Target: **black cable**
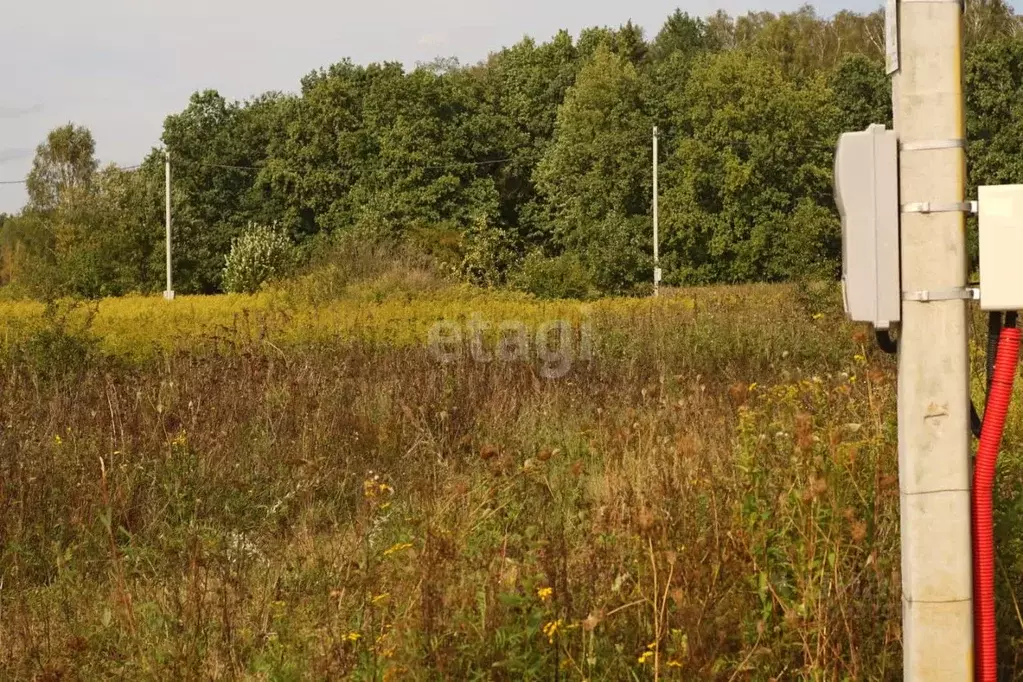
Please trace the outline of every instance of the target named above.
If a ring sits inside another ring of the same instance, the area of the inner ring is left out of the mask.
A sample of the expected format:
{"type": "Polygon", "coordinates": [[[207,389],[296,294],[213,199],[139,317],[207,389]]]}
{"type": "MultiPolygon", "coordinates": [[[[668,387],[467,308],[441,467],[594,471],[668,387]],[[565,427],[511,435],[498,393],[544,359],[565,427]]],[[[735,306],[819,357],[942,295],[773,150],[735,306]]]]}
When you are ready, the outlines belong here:
{"type": "MultiPolygon", "coordinates": [[[[875,334],[877,342],[881,350],[887,354],[896,355],[898,351],[898,341],[892,337],[890,330],[875,330],[875,334]]],[[[989,357],[988,380],[988,394],[990,391],[991,376],[993,371],[992,365],[994,356],[997,351],[997,340],[1000,334],[1000,328],[1001,322],[999,318],[998,323],[998,329],[994,332],[993,336],[989,336],[989,357]],[[990,338],[995,338],[995,351],[990,350],[990,338]]],[[[971,411],[970,415],[971,423],[971,430],[974,436],[979,439],[981,435],[982,427],[982,420],[975,405],[971,398],[970,403],[971,411]]]]}
{"type": "Polygon", "coordinates": [[[881,350],[887,354],[893,355],[898,353],[898,342],[891,335],[890,330],[886,329],[882,330],[878,329],[875,332],[877,342],[881,350]]]}
{"type": "Polygon", "coordinates": [[[988,335],[986,361],[986,395],[990,394],[994,368],[994,364],[997,353],[998,343],[1002,327],[1004,323],[1002,313],[998,312],[992,312],[989,314],[988,335]]]}
{"type": "MultiPolygon", "coordinates": [[[[388,166],[382,166],[369,170],[382,171],[458,169],[466,167],[479,167],[500,164],[515,161],[514,157],[505,158],[482,161],[453,161],[443,164],[415,165],[401,165],[395,164],[388,166]]],[[[259,171],[272,166],[233,165],[210,163],[199,161],[184,162],[200,166],[223,169],[259,171]]],[[[303,173],[303,171],[287,168],[277,168],[294,173],[303,173]]]]}
{"type": "MultiPolygon", "coordinates": [[[[985,409],[990,396],[998,345],[1004,322],[1002,312],[993,312],[989,314],[987,352],[986,357],[986,378],[985,409]]],[[[979,439],[982,431],[983,419],[971,402],[972,410],[971,423],[975,437],[979,439]]]]}
{"type": "MultiPolygon", "coordinates": [[[[1006,327],[1016,327],[1018,323],[1018,313],[1014,311],[1005,313],[1004,320],[1002,313],[992,312],[989,316],[987,353],[986,362],[986,386],[985,403],[990,396],[995,361],[1002,329],[1006,327]]],[[[898,341],[892,337],[890,330],[875,330],[876,340],[881,350],[888,354],[896,354],[898,350],[898,341]]],[[[974,436],[979,439],[981,435],[983,424],[983,419],[971,398],[970,403],[970,414],[971,430],[974,436]]]]}
{"type": "MultiPolygon", "coordinates": [[[[1009,311],[1004,314],[997,312],[990,313],[989,317],[986,365],[986,391],[985,402],[990,398],[991,386],[1001,333],[1004,328],[1015,328],[1018,324],[1018,311],[1009,311]]],[[[980,438],[983,421],[971,399],[971,429],[975,437],[980,438]]]]}
{"type": "MultiPolygon", "coordinates": [[[[27,177],[19,180],[6,180],[0,181],[0,185],[14,185],[25,184],[29,181],[27,177]]],[[[137,165],[127,166],[113,166],[117,170],[126,171],[135,170],[142,167],[142,163],[137,165]]],[[[100,166],[99,171],[105,170],[100,166]]]]}

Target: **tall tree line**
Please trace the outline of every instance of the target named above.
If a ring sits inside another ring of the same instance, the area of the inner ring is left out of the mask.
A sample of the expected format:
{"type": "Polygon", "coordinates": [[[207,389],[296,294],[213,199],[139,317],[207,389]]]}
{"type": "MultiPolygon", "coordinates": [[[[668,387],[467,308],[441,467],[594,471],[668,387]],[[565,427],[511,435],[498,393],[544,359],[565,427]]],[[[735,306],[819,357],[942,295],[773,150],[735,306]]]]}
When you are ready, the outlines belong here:
{"type": "MultiPolygon", "coordinates": [[[[676,10],[653,37],[634,25],[586,29],[576,38],[563,31],[544,43],[528,38],[468,67],[445,58],[408,70],[396,63],[358,65],[346,60],[306,75],[297,94],[269,93],[234,103],[214,91],[196,92],[182,111],[166,117],[161,143],[133,170],[98,166],[90,132],[72,125],[54,131],[37,151],[25,210],[0,222],[0,281],[53,292],[96,296],[159,291],[162,285],[163,151],[170,150],[174,166],[175,280],[179,292],[210,293],[220,290],[223,261],[232,241],[252,223],[276,223],[312,250],[334,235],[355,231],[369,239],[406,239],[422,245],[453,244],[450,255],[466,277],[493,285],[518,280],[524,264],[554,272],[570,261],[599,292],[628,293],[645,285],[651,269],[651,127],[662,130],[662,264],[667,284],[761,281],[836,275],[840,258],[839,224],[831,186],[834,147],[840,132],[891,121],[890,85],[883,69],[884,21],[880,11],[865,15],[843,12],[824,19],[807,5],[795,13],[697,17],[676,10]]],[[[1000,0],[967,3],[965,18],[970,183],[1023,182],[1023,45],[1017,16],[1000,0]]]]}

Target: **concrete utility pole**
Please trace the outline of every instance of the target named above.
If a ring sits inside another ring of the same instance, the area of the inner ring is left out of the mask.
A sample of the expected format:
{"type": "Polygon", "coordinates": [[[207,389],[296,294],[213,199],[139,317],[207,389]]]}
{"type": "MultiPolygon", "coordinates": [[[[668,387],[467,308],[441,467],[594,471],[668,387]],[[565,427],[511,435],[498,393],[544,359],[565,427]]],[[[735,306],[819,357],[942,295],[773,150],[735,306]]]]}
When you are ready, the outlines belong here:
{"type": "Polygon", "coordinates": [[[171,212],[171,172],[170,153],[168,149],[165,153],[165,203],[166,215],[165,219],[166,237],[166,289],[164,294],[165,300],[172,300],[174,296],[172,281],[171,212]]]}
{"type": "Polygon", "coordinates": [[[965,221],[965,166],[961,36],[961,8],[958,0],[898,0],[898,50],[893,81],[894,122],[900,145],[901,252],[903,305],[899,355],[898,408],[903,614],[904,680],[973,680],[974,642],[972,587],[970,438],[965,221]]]}
{"type": "Polygon", "coordinates": [[[653,243],[654,265],[654,296],[659,296],[659,285],[661,277],[661,272],[659,266],[659,201],[658,178],[659,161],[658,138],[658,129],[655,125],[653,128],[653,195],[652,199],[653,221],[653,243]]]}

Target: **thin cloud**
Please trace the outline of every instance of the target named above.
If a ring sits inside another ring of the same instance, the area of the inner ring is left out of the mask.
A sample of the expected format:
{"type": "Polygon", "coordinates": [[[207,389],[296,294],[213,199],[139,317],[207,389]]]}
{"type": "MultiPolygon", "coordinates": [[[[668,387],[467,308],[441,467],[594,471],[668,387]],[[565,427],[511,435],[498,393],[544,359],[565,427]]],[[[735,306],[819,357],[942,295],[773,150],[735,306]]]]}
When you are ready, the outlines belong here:
{"type": "Polygon", "coordinates": [[[423,35],[419,38],[418,43],[421,46],[437,46],[445,44],[447,42],[447,38],[445,35],[437,33],[423,35]]]}
{"type": "Polygon", "coordinates": [[[32,155],[33,150],[28,148],[9,148],[5,149],[0,149],[0,164],[1,164],[26,158],[32,155]]]}
{"type": "Polygon", "coordinates": [[[0,118],[14,118],[43,112],[43,104],[36,104],[30,107],[18,107],[0,106],[0,118]]]}

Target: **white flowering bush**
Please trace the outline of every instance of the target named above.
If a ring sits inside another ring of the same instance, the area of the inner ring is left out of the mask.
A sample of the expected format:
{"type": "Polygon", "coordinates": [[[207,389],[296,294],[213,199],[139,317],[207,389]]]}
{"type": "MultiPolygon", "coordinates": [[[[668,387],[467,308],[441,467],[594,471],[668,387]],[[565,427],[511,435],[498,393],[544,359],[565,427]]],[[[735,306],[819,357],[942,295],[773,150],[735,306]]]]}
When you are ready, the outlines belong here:
{"type": "Polygon", "coordinates": [[[288,275],[295,263],[296,251],[286,233],[276,226],[250,225],[247,230],[232,241],[231,251],[225,258],[225,267],[223,271],[223,285],[226,291],[233,293],[255,293],[265,282],[288,275]]]}

